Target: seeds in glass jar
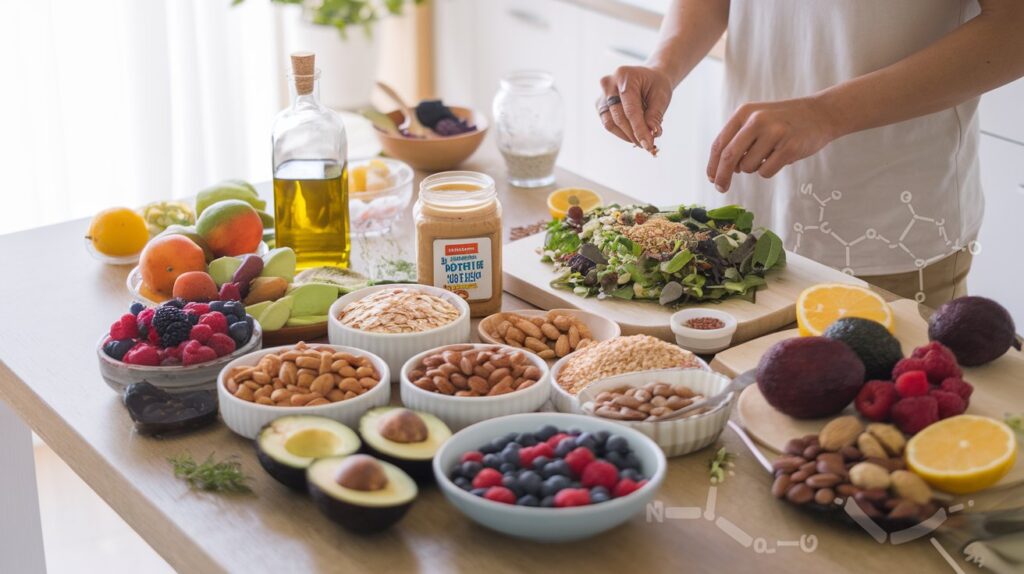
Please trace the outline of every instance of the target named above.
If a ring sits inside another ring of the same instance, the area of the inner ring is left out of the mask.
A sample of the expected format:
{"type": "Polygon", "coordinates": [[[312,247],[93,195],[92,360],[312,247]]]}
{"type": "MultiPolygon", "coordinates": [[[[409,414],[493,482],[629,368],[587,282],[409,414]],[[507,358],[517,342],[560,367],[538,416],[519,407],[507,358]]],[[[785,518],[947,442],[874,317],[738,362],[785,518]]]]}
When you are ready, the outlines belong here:
{"type": "Polygon", "coordinates": [[[525,154],[507,150],[500,150],[506,163],[509,178],[516,180],[539,180],[552,175],[559,150],[555,150],[533,154],[525,154]]]}

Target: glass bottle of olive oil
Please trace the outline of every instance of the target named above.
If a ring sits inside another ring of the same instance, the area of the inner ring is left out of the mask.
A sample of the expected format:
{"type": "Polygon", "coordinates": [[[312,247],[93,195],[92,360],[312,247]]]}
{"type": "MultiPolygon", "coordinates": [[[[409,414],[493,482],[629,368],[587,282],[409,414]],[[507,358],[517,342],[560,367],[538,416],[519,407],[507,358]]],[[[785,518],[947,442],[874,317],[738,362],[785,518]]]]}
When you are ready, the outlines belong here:
{"type": "Polygon", "coordinates": [[[350,251],[347,168],[346,164],[347,140],[343,124],[337,114],[319,102],[319,70],[315,69],[313,53],[304,52],[291,55],[293,73],[288,80],[293,102],[276,117],[272,134],[274,177],[275,242],[278,247],[288,246],[295,250],[299,269],[326,265],[348,267],[350,251]]]}

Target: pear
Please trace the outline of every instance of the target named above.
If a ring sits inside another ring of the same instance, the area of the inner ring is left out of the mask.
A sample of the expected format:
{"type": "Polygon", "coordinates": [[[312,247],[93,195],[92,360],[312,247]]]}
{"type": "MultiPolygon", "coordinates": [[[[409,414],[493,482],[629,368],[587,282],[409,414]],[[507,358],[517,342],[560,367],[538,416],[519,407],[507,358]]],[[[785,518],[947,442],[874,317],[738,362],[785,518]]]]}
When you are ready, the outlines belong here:
{"type": "Polygon", "coordinates": [[[283,328],[286,324],[291,315],[293,300],[290,296],[285,296],[273,302],[263,310],[257,319],[264,331],[274,331],[283,328]]]}
{"type": "Polygon", "coordinates": [[[266,277],[279,277],[284,279],[290,283],[295,279],[297,261],[295,251],[289,247],[283,247],[270,250],[263,256],[264,266],[259,276],[266,277]]]}
{"type": "Polygon", "coordinates": [[[339,296],[339,289],[337,285],[321,283],[310,283],[306,284],[293,286],[287,293],[294,299],[293,316],[320,315],[325,315],[333,303],[339,296]]]}
{"type": "Polygon", "coordinates": [[[225,256],[213,260],[209,265],[208,272],[214,280],[218,288],[224,284],[231,282],[235,272],[242,263],[240,258],[229,256],[225,256]]]}

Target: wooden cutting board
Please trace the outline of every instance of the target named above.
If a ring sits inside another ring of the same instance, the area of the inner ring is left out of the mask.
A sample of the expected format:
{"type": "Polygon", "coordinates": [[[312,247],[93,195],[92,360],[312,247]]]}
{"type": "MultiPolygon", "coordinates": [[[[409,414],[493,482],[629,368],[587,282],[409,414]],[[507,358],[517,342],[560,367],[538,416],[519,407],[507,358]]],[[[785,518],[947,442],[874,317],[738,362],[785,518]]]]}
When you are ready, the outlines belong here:
{"type": "MultiPolygon", "coordinates": [[[[967,412],[1002,420],[1006,414],[1024,412],[1024,354],[1011,348],[1007,354],[984,366],[964,369],[964,378],[975,387],[967,412]]],[[[777,452],[781,452],[789,439],[818,432],[828,419],[802,420],[789,417],[770,406],[755,384],[744,389],[738,402],[737,411],[741,423],[756,441],[777,452]]],[[[770,346],[783,339],[800,336],[796,328],[761,337],[717,354],[711,365],[713,369],[731,376],[755,368],[761,357],[770,346]]],[[[892,304],[896,320],[896,335],[906,356],[915,348],[927,343],[927,323],[920,313],[916,302],[901,298],[892,304]]],[[[1014,485],[1024,483],[1024,456],[1019,456],[1014,469],[1000,482],[998,486],[1014,485]]],[[[857,414],[852,404],[842,414],[857,414]]]]}
{"type": "MultiPolygon", "coordinates": [[[[503,253],[503,272],[504,290],[540,308],[574,308],[603,315],[617,322],[625,335],[643,333],[674,342],[674,337],[669,325],[669,318],[676,309],[665,307],[651,301],[628,301],[617,299],[600,300],[595,297],[581,297],[569,291],[552,287],[549,283],[556,277],[552,265],[540,261],[539,251],[545,235],[541,233],[505,245],[503,253]]],[[[736,317],[738,325],[733,344],[749,340],[777,330],[795,322],[795,301],[804,288],[821,283],[840,283],[866,285],[862,281],[801,256],[787,252],[787,265],[782,269],[771,271],[766,278],[768,285],[759,289],[754,303],[738,299],[730,299],[717,304],[708,303],[736,317]]]]}

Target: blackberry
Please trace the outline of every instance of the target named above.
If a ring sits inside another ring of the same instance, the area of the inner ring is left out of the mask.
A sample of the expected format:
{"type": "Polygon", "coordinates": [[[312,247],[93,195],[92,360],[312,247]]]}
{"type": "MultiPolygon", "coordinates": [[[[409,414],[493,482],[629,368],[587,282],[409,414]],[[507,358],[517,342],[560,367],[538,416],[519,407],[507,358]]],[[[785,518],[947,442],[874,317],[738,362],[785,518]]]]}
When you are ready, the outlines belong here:
{"type": "Polygon", "coordinates": [[[192,325],[187,321],[173,323],[164,329],[160,336],[161,345],[166,348],[175,347],[189,338],[192,325]]]}
{"type": "Polygon", "coordinates": [[[571,270],[587,276],[590,270],[594,269],[596,265],[594,262],[579,254],[573,254],[568,263],[571,270]]]}
{"type": "Polygon", "coordinates": [[[188,323],[188,318],[186,313],[175,306],[166,305],[157,308],[152,320],[152,325],[156,330],[159,335],[163,335],[165,329],[171,325],[177,323],[188,323]]]}

